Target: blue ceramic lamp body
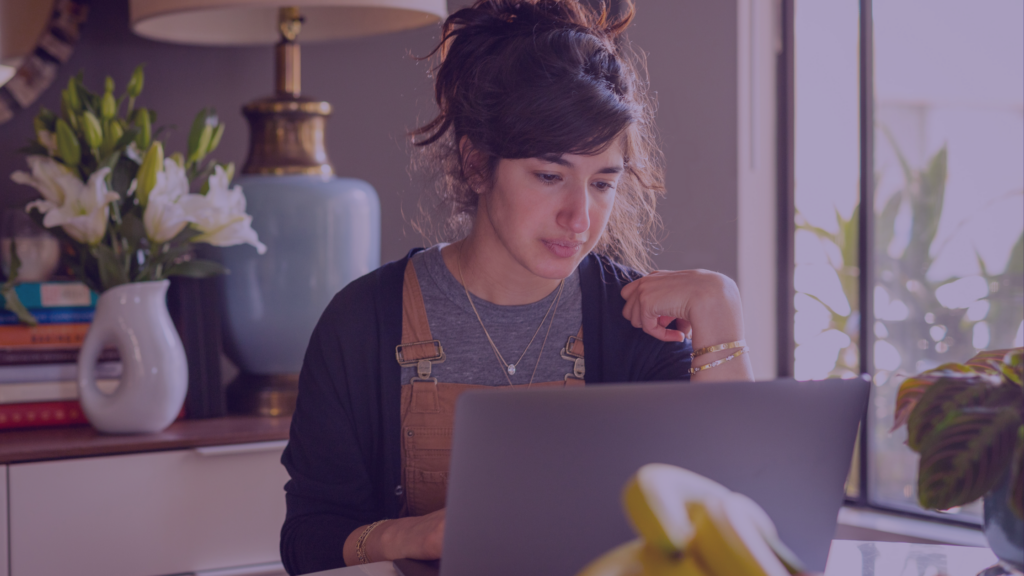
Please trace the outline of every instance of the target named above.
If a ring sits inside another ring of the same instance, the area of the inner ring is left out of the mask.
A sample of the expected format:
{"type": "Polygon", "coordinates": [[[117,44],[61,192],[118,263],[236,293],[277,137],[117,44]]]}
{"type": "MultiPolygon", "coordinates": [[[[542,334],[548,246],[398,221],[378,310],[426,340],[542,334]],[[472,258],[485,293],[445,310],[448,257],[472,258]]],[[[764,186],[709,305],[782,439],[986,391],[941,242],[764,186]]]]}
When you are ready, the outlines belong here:
{"type": "Polygon", "coordinates": [[[227,351],[243,371],[253,375],[295,374],[299,372],[310,336],[321,314],[336,293],[349,282],[377,268],[380,263],[380,206],[378,196],[370,184],[359,179],[300,175],[243,175],[238,180],[246,197],[248,213],[253,217],[252,226],[268,249],[261,257],[252,246],[244,245],[222,249],[221,258],[231,272],[225,277],[225,332],[227,351]]]}

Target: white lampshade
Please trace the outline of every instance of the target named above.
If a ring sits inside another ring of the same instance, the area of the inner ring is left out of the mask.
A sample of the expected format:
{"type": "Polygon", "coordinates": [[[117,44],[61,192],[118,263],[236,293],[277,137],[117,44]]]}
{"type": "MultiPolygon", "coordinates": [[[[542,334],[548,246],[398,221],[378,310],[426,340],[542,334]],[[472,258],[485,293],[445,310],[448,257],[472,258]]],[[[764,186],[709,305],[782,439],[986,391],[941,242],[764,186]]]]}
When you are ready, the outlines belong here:
{"type": "Polygon", "coordinates": [[[154,40],[187,44],[210,45],[240,45],[271,44],[279,41],[278,10],[283,7],[298,7],[304,17],[301,36],[303,42],[366,36],[414,28],[437,22],[447,16],[446,0],[167,0],[130,0],[130,25],[136,34],[154,40]]]}

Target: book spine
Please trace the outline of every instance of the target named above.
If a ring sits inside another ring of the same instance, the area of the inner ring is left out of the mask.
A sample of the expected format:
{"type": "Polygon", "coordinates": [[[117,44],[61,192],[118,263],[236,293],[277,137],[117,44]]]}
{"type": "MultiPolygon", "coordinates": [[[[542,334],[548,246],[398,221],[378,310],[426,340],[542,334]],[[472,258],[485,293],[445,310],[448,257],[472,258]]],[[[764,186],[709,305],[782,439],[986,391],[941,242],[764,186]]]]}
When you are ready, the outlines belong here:
{"type": "MultiPolygon", "coordinates": [[[[88,424],[87,420],[78,401],[61,401],[55,402],[28,403],[0,405],[0,430],[39,427],[51,427],[81,424],[88,424]]],[[[175,421],[184,419],[186,411],[184,405],[175,421]]]]}
{"type": "MultiPolygon", "coordinates": [[[[39,364],[0,366],[0,384],[76,380],[78,372],[77,363],[51,363],[49,364],[39,364]]],[[[102,362],[97,364],[95,372],[97,378],[120,378],[124,366],[119,362],[102,362]]]]}
{"type": "MultiPolygon", "coordinates": [[[[40,382],[5,384],[0,384],[0,405],[40,402],[45,402],[75,400],[79,399],[78,384],[76,380],[68,380],[66,381],[40,382]]],[[[120,380],[106,379],[99,379],[96,386],[107,394],[116,390],[120,380]]]]}
{"type": "Polygon", "coordinates": [[[48,427],[77,424],[85,424],[87,421],[77,401],[61,401],[59,402],[27,403],[0,405],[0,429],[9,429],[39,427],[48,427]]]}
{"type": "MultiPolygon", "coordinates": [[[[14,348],[0,348],[0,366],[57,363],[73,363],[78,361],[79,348],[60,348],[16,347],[14,348]]],[[[107,348],[100,354],[99,361],[116,361],[120,359],[117,349],[113,348],[107,348]]]]}
{"type": "Polygon", "coordinates": [[[80,347],[89,328],[90,323],[77,323],[73,324],[42,324],[37,326],[17,325],[0,326],[0,348],[23,347],[70,348],[76,348],[80,347]]]}
{"type": "MultiPolygon", "coordinates": [[[[43,283],[26,283],[17,285],[14,290],[22,304],[29,309],[61,307],[94,307],[98,299],[98,295],[81,282],[45,282],[43,283]]],[[[5,303],[5,299],[0,296],[0,309],[5,303]]]]}
{"type": "MultiPolygon", "coordinates": [[[[31,310],[30,312],[40,324],[88,323],[92,321],[95,313],[94,308],[84,307],[76,308],[47,308],[31,310]]],[[[0,310],[0,326],[5,325],[17,325],[21,322],[14,313],[6,310],[0,310]]]]}

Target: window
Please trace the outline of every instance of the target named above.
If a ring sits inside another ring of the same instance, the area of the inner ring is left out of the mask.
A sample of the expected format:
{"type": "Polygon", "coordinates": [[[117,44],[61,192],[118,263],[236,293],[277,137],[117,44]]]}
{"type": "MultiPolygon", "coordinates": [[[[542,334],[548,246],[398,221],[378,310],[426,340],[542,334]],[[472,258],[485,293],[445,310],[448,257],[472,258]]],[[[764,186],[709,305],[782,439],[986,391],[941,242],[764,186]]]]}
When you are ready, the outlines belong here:
{"type": "MultiPolygon", "coordinates": [[[[793,374],[798,380],[853,376],[867,371],[874,381],[866,422],[864,483],[853,482],[854,495],[871,505],[920,513],[916,498],[917,457],[904,445],[905,429],[890,433],[896,391],[903,378],[946,362],[964,361],[980,350],[1024,345],[1024,32],[1024,5],[1018,0],[887,0],[883,2],[791,0],[794,117],[793,132],[794,269],[793,374]]],[[[980,517],[979,504],[949,512],[980,517]]]]}

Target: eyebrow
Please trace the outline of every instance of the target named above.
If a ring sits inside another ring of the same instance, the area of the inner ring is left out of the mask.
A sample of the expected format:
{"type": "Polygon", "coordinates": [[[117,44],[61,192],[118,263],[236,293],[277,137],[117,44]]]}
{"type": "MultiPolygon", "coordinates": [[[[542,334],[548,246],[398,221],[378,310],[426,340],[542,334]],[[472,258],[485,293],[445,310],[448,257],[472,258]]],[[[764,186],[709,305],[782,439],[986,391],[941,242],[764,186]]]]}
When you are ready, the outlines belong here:
{"type": "MultiPolygon", "coordinates": [[[[574,165],[559,154],[550,153],[538,156],[537,158],[545,162],[552,163],[570,168],[574,168],[574,165]]],[[[603,174],[617,174],[623,171],[623,166],[610,166],[601,169],[596,173],[603,174]]]]}

